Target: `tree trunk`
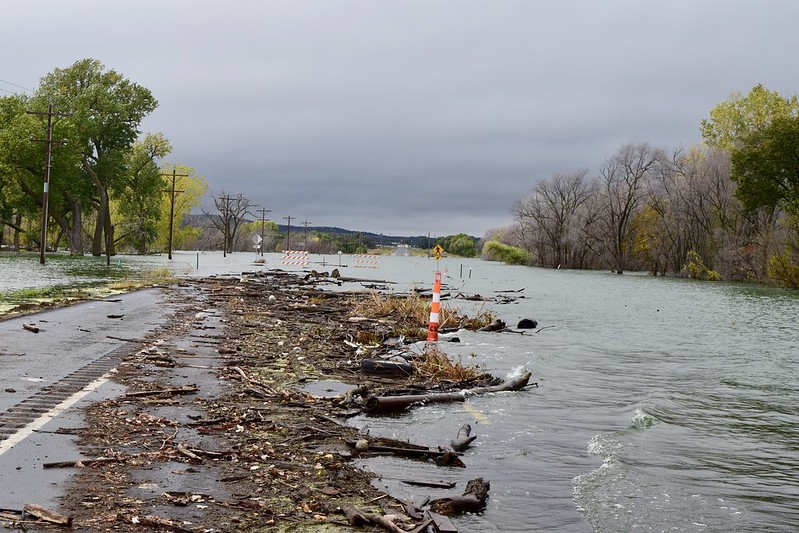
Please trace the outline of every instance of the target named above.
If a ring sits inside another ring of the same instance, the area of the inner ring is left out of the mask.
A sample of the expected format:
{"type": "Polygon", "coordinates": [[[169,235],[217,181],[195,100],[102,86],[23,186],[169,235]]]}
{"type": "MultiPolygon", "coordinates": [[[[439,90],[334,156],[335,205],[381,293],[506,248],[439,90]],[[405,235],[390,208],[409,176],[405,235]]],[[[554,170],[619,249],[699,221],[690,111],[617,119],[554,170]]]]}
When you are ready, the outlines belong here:
{"type": "Polygon", "coordinates": [[[84,169],[97,189],[99,197],[99,202],[97,214],[97,219],[92,246],[92,255],[97,256],[102,255],[104,235],[105,233],[105,244],[106,252],[108,256],[114,255],[113,228],[110,218],[110,214],[108,188],[107,184],[102,181],[95,170],[91,165],[88,158],[84,155],[82,163],[84,169]]]}
{"type": "Polygon", "coordinates": [[[70,255],[83,255],[84,253],[82,233],[82,206],[80,200],[70,201],[72,213],[72,225],[71,229],[67,234],[70,250],[70,255]]]}
{"type": "Polygon", "coordinates": [[[104,205],[101,199],[97,212],[95,228],[92,244],[92,255],[98,257],[102,255],[103,248],[102,244],[104,213],[104,205]]]}
{"type": "Polygon", "coordinates": [[[106,188],[104,197],[105,205],[104,230],[106,237],[106,253],[109,257],[116,255],[115,250],[114,231],[114,227],[111,220],[108,194],[106,188]]]}
{"type": "Polygon", "coordinates": [[[15,218],[15,225],[13,237],[13,247],[15,251],[19,251],[20,247],[20,228],[22,221],[22,217],[21,213],[16,213],[15,218]]]}

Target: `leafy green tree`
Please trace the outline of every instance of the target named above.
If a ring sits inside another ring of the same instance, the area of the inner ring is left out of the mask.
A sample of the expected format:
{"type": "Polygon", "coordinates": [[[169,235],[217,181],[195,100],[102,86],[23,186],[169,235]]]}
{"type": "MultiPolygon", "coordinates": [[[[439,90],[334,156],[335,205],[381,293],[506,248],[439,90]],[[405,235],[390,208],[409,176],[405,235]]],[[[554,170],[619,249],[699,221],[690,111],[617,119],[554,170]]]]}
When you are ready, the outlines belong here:
{"type": "Polygon", "coordinates": [[[710,119],[703,120],[701,124],[702,135],[708,145],[714,148],[726,151],[730,151],[741,146],[743,139],[752,133],[770,124],[774,118],[796,116],[799,111],[799,101],[795,95],[788,98],[783,97],[776,92],[765,89],[762,84],[758,84],[745,96],[738,92],[732,93],[727,101],[723,102],[715,107],[710,111],[710,119]]]}
{"type": "MultiPolygon", "coordinates": [[[[161,185],[162,191],[171,191],[172,183],[172,171],[175,170],[175,189],[182,192],[177,193],[175,197],[173,231],[173,249],[183,249],[186,244],[195,241],[202,232],[201,228],[185,225],[184,220],[191,212],[191,210],[199,206],[203,196],[209,187],[202,177],[198,176],[193,168],[182,165],[163,165],[160,171],[162,180],[161,185]]],[[[160,194],[160,211],[162,215],[158,220],[156,225],[157,235],[155,246],[163,250],[168,247],[169,231],[169,219],[171,196],[168,192],[160,194]]]]}
{"type": "Polygon", "coordinates": [[[117,237],[117,241],[127,243],[139,253],[145,253],[157,237],[157,224],[160,219],[169,215],[161,210],[164,193],[164,184],[157,161],[171,152],[171,144],[160,134],[149,134],[141,141],[137,141],[126,155],[125,172],[114,184],[114,197],[118,199],[111,204],[117,208],[111,213],[117,216],[122,233],[117,237]]]}
{"type": "Polygon", "coordinates": [[[20,233],[26,231],[21,225],[21,218],[27,216],[33,217],[38,209],[35,199],[38,195],[40,204],[42,195],[41,177],[37,188],[33,186],[35,172],[43,161],[30,138],[38,135],[40,131],[33,117],[25,113],[29,100],[26,96],[15,95],[0,98],[0,220],[4,226],[12,227],[17,241],[20,233]],[[27,197],[22,186],[24,181],[30,188],[31,196],[27,197]]]}
{"type": "Polygon", "coordinates": [[[762,207],[771,208],[781,207],[793,213],[799,212],[799,117],[774,117],[769,125],[748,135],[743,145],[732,152],[732,178],[737,184],[736,195],[748,210],[753,210],[762,207]]]}
{"type": "MultiPolygon", "coordinates": [[[[0,170],[4,183],[5,196],[12,208],[13,215],[16,220],[14,230],[18,233],[25,230],[19,223],[22,217],[27,217],[32,224],[35,220],[36,227],[29,226],[29,238],[39,244],[39,223],[43,201],[43,186],[45,159],[45,148],[43,143],[32,142],[31,139],[44,139],[46,132],[46,121],[40,116],[29,114],[28,110],[38,111],[47,110],[47,103],[22,95],[0,98],[0,170]]],[[[74,144],[67,141],[67,146],[55,144],[52,151],[49,191],[49,214],[57,223],[61,233],[66,234],[70,242],[75,235],[80,243],[80,207],[76,216],[73,209],[75,201],[79,202],[91,189],[86,189],[74,178],[76,159],[68,147],[74,144]],[[78,221],[77,230],[73,231],[73,219],[78,221]]],[[[54,140],[70,139],[73,129],[65,121],[56,119],[53,130],[54,140]]],[[[70,246],[75,250],[81,248],[70,246]]]]}
{"type": "Polygon", "coordinates": [[[104,240],[108,255],[114,255],[114,230],[110,214],[110,194],[124,187],[121,183],[130,175],[127,166],[130,162],[129,152],[140,133],[139,126],[142,120],[157,107],[157,102],[149,90],[125,78],[115,70],[106,70],[103,64],[93,59],[83,59],[64,69],[57,69],[43,77],[35,96],[40,102],[52,97],[54,104],[60,109],[69,109],[73,114],[68,120],[74,126],[76,148],[79,152],[83,181],[88,181],[95,189],[96,224],[92,248],[93,255],[101,255],[104,240]]]}
{"type": "Polygon", "coordinates": [[[462,233],[452,236],[446,249],[448,253],[464,257],[474,257],[476,254],[476,247],[475,249],[476,239],[462,233]]]}

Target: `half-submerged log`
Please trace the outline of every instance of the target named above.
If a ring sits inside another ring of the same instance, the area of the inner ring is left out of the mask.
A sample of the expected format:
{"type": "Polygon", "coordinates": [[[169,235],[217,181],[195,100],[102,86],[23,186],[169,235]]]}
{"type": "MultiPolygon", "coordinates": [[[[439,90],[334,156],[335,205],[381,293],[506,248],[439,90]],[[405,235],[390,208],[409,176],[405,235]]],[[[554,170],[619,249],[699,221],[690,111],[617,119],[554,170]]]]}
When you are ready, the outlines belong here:
{"type": "Polygon", "coordinates": [[[469,446],[478,437],[474,436],[470,436],[471,430],[471,426],[468,424],[464,424],[459,430],[456,439],[450,441],[450,445],[455,452],[464,452],[469,446]]]}
{"type": "Polygon", "coordinates": [[[361,361],[361,369],[364,373],[371,374],[402,376],[409,376],[414,374],[415,370],[414,366],[406,361],[402,361],[383,359],[365,359],[361,361]]]}
{"type": "Polygon", "coordinates": [[[477,478],[468,482],[465,490],[462,496],[457,496],[438,499],[431,501],[430,508],[433,512],[449,516],[469,512],[478,512],[485,508],[490,488],[490,483],[481,478],[477,478]]]}
{"type": "Polygon", "coordinates": [[[480,387],[457,392],[420,394],[414,395],[382,396],[370,396],[365,403],[364,410],[370,414],[402,411],[415,404],[462,402],[466,400],[464,396],[507,391],[516,391],[525,387],[533,373],[528,372],[517,378],[494,386],[480,387]]]}
{"type": "Polygon", "coordinates": [[[527,386],[533,373],[528,371],[519,377],[494,386],[479,387],[463,391],[467,395],[474,395],[498,392],[511,391],[517,391],[527,386]]]}
{"type": "Polygon", "coordinates": [[[495,319],[492,323],[478,329],[477,331],[482,332],[488,332],[501,331],[506,328],[506,324],[503,320],[499,319],[495,319]]]}
{"type": "Polygon", "coordinates": [[[435,393],[412,395],[370,397],[366,400],[365,407],[365,411],[369,413],[402,411],[415,404],[434,403],[442,403],[461,402],[465,401],[465,396],[459,392],[453,393],[435,393]]]}
{"type": "Polygon", "coordinates": [[[435,450],[428,447],[404,447],[390,446],[370,443],[364,439],[360,439],[356,442],[348,442],[348,445],[356,449],[359,453],[388,454],[414,459],[432,460],[439,466],[448,466],[465,468],[465,464],[461,460],[456,452],[452,450],[435,450]]]}

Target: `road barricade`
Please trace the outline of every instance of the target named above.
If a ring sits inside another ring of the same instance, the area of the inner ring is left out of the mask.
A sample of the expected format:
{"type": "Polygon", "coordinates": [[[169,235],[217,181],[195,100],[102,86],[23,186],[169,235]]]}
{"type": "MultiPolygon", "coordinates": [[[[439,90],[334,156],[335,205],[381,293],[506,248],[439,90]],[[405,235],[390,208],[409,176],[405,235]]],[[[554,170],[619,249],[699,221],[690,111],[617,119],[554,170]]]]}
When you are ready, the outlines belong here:
{"type": "Polygon", "coordinates": [[[283,251],[282,265],[305,266],[309,264],[308,253],[307,251],[283,251]]]}

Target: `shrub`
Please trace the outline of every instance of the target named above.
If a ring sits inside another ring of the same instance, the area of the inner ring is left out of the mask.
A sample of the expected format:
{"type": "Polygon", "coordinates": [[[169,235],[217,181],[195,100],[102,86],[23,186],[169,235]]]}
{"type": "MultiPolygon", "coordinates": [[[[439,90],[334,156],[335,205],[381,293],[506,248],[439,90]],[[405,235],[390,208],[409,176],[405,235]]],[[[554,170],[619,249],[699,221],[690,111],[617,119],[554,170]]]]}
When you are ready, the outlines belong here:
{"type": "Polygon", "coordinates": [[[721,274],[707,267],[704,263],[700,255],[691,249],[687,254],[686,261],[682,269],[684,275],[691,279],[695,279],[711,281],[720,281],[722,278],[721,274]]]}
{"type": "Polygon", "coordinates": [[[769,261],[768,276],[785,287],[796,290],[799,289],[799,265],[792,263],[792,256],[790,249],[786,249],[784,253],[772,256],[769,261]]]}
{"type": "Polygon", "coordinates": [[[498,260],[510,265],[524,265],[529,263],[529,254],[521,248],[508,245],[494,240],[490,240],[483,246],[483,257],[489,260],[498,260]]]}

